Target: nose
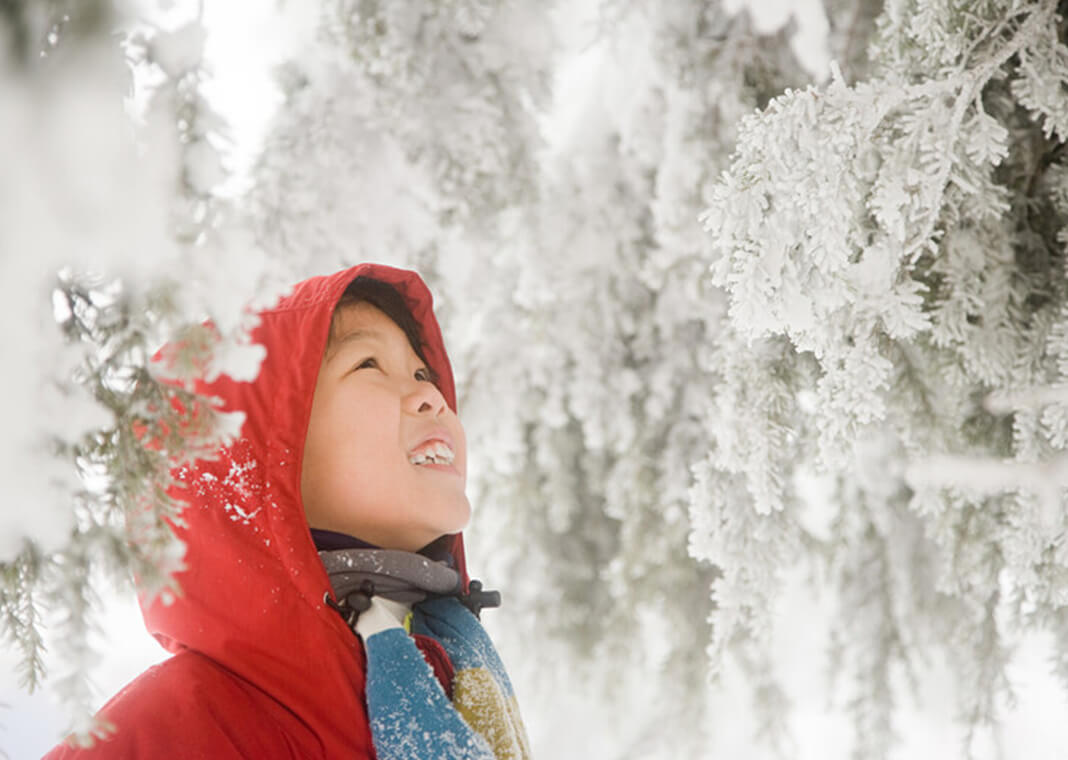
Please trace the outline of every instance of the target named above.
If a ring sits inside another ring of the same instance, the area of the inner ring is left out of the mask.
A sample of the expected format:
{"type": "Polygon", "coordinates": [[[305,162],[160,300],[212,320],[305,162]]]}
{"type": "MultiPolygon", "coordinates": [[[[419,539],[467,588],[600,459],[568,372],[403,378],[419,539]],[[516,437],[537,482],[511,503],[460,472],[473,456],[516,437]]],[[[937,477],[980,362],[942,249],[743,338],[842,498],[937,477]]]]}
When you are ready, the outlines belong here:
{"type": "Polygon", "coordinates": [[[438,388],[432,383],[425,381],[417,381],[405,398],[404,402],[405,410],[412,414],[421,415],[429,414],[436,416],[444,411],[446,404],[444,397],[438,388]]]}

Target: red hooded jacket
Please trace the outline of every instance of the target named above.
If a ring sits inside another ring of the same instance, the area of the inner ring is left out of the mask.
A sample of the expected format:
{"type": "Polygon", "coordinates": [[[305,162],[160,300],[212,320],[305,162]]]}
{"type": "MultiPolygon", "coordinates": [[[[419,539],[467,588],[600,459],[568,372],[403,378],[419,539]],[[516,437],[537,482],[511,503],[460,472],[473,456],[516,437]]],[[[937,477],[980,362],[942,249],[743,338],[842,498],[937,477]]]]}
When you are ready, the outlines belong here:
{"type": "MultiPolygon", "coordinates": [[[[420,327],[427,361],[438,374],[440,389],[449,406],[456,412],[454,381],[428,288],[416,273],[376,264],[362,264],[332,275],[305,280],[263,316],[251,337],[268,350],[257,379],[247,384],[224,376],[197,389],[221,398],[220,410],[246,412],[240,436],[214,461],[200,460],[177,471],[184,486],[184,525],[176,530],[186,545],[185,570],[178,577],[182,594],[169,605],[159,600],[142,608],[148,630],[174,655],[128,684],[102,708],[101,715],[117,726],[117,734],[86,751],[59,745],[45,758],[168,758],[174,760],[242,758],[374,758],[364,698],[365,658],[360,640],[324,600],[331,587],[306,524],[300,490],[302,455],[315,386],[333,309],[348,284],[360,274],[386,282],[400,291],[420,327]]],[[[452,669],[442,648],[434,640],[415,638],[447,690],[452,669]]],[[[462,535],[456,534],[451,549],[468,590],[462,535]]]]}

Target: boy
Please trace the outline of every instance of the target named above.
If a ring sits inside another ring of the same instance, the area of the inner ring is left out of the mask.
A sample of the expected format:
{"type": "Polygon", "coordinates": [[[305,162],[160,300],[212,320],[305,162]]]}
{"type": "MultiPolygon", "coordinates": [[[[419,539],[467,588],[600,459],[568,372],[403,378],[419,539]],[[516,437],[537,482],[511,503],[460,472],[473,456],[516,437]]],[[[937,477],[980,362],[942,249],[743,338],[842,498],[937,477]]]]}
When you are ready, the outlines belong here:
{"type": "Polygon", "coordinates": [[[175,655],[125,686],[101,711],[118,733],[87,751],[58,746],[48,758],[473,758],[529,758],[529,749],[506,674],[476,617],[480,607],[497,601],[467,577],[461,531],[471,512],[465,493],[466,445],[456,408],[452,373],[425,283],[414,272],[365,263],[330,276],[308,279],[263,315],[252,337],[268,350],[257,379],[243,384],[224,376],[197,390],[221,398],[220,410],[246,413],[240,436],[214,461],[199,460],[177,471],[187,505],[176,531],[187,547],[180,597],[168,605],[159,600],[143,607],[147,628],[175,655]]]}

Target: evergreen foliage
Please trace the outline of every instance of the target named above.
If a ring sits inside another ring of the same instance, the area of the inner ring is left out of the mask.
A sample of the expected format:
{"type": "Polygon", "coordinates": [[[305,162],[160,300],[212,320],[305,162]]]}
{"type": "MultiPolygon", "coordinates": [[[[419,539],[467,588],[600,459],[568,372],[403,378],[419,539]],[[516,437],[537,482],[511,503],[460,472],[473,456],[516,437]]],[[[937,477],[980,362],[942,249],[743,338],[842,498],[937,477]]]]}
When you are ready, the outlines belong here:
{"type": "Polygon", "coordinates": [[[169,527],[179,508],[170,491],[174,463],[209,454],[238,431],[241,419],[219,413],[193,391],[193,379],[222,370],[245,374],[260,352],[232,338],[243,326],[235,314],[247,299],[243,287],[235,290],[237,305],[220,298],[218,275],[201,278],[207,240],[223,238],[222,205],[211,193],[223,174],[209,171],[218,154],[206,142],[221,126],[199,93],[201,71],[195,24],[173,35],[161,30],[133,30],[133,21],[106,3],[48,2],[4,5],[15,65],[0,72],[6,110],[0,121],[31,138],[23,145],[6,145],[3,197],[11,199],[0,235],[8,275],[38,300],[6,290],[9,335],[5,363],[22,378],[12,389],[32,391],[13,403],[33,426],[7,425],[3,467],[8,504],[0,558],[0,638],[20,651],[20,681],[30,692],[48,682],[73,721],[71,728],[81,742],[104,736],[112,727],[90,719],[100,695],[93,693],[86,674],[96,658],[89,639],[97,628],[98,584],[133,590],[132,579],[145,597],[178,593],[172,574],[182,567],[183,550],[169,527]],[[116,123],[131,77],[112,36],[118,25],[125,33],[127,65],[157,78],[141,132],[116,123]],[[122,215],[130,235],[86,222],[99,212],[122,215]],[[170,341],[161,378],[150,367],[150,357],[164,341],[170,341]],[[158,202],[146,220],[126,216],[158,202]],[[28,299],[37,319],[14,313],[28,299]],[[138,198],[155,180],[165,192],[138,198]],[[78,117],[78,123],[54,125],[48,119],[78,117]],[[202,323],[206,303],[218,326],[202,323]],[[45,188],[37,195],[28,177],[45,188]],[[155,160],[137,161],[140,150],[155,160]],[[15,247],[32,240],[33,251],[15,247]]]}
{"type": "MultiPolygon", "coordinates": [[[[717,405],[719,352],[714,341],[722,322],[722,296],[700,282],[709,257],[708,241],[695,223],[706,190],[729,156],[736,120],[797,81],[789,72],[797,69],[781,39],[763,46],[745,16],[730,17],[715,3],[680,2],[602,5],[600,38],[590,55],[595,73],[576,85],[594,93],[561,114],[558,134],[547,155],[535,226],[506,240],[519,275],[513,304],[503,300],[482,322],[495,328],[472,345],[470,363],[479,365],[471,384],[471,449],[491,458],[477,483],[475,502],[505,514],[475,519],[476,537],[487,519],[504,520],[482,552],[508,581],[511,602],[529,616],[519,651],[531,651],[548,634],[568,643],[579,679],[599,683],[593,693],[610,694],[620,670],[632,673],[649,702],[628,728],[637,746],[664,755],[699,756],[714,725],[707,722],[705,649],[715,628],[706,622],[716,611],[707,589],[722,570],[687,553],[693,527],[689,514],[690,462],[711,445],[714,422],[705,411],[717,405]]],[[[753,544],[742,530],[728,538],[744,556],[753,544]]],[[[779,704],[773,688],[752,696],[779,704]]],[[[567,80],[558,83],[557,98],[567,98],[567,80]]]]}
{"type": "MultiPolygon", "coordinates": [[[[731,167],[713,189],[704,221],[716,248],[708,278],[728,293],[730,323],[757,362],[727,388],[771,375],[783,380],[782,405],[751,406],[719,427],[730,458],[710,456],[697,473],[708,490],[698,492],[692,508],[707,509],[726,484],[745,477],[749,507],[735,500],[726,514],[728,524],[745,508],[765,517],[768,532],[787,537],[802,529],[797,509],[783,499],[782,485],[800,464],[835,475],[837,516],[825,556],[841,596],[840,663],[854,677],[858,757],[882,756],[892,744],[893,670],[919,671],[935,653],[948,659],[959,688],[959,713],[971,730],[997,718],[997,702],[1010,691],[1005,667],[1019,632],[1059,615],[1064,602],[1051,592],[1065,578],[1058,403],[1047,396],[1021,407],[1000,394],[1063,386],[1054,342],[1065,299],[1063,186],[1061,112],[1066,105],[1065,24],[1054,3],[886,3],[870,47],[871,78],[848,86],[840,76],[824,88],[788,92],[742,122],[731,167]],[[748,454],[735,441],[755,428],[790,431],[790,439],[748,454]],[[975,479],[966,464],[980,457],[1006,461],[1003,475],[975,479]],[[1013,465],[1038,461],[1050,465],[1039,477],[1012,477],[1013,465]]],[[[726,570],[714,593],[740,603],[736,616],[717,615],[718,639],[767,626],[775,576],[796,556],[773,551],[761,564],[764,574],[734,572],[733,544],[711,531],[695,550],[726,570]]]]}

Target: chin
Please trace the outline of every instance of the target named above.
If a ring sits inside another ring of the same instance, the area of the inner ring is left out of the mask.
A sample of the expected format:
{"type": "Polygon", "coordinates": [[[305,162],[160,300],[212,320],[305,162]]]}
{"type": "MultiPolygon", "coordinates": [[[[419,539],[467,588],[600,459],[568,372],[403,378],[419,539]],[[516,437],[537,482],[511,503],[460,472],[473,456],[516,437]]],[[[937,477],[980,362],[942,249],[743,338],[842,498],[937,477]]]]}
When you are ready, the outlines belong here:
{"type": "Polygon", "coordinates": [[[438,527],[442,535],[459,533],[467,527],[470,521],[471,513],[471,509],[469,504],[465,498],[462,503],[452,504],[442,509],[440,513],[445,518],[439,523],[438,527]]]}

